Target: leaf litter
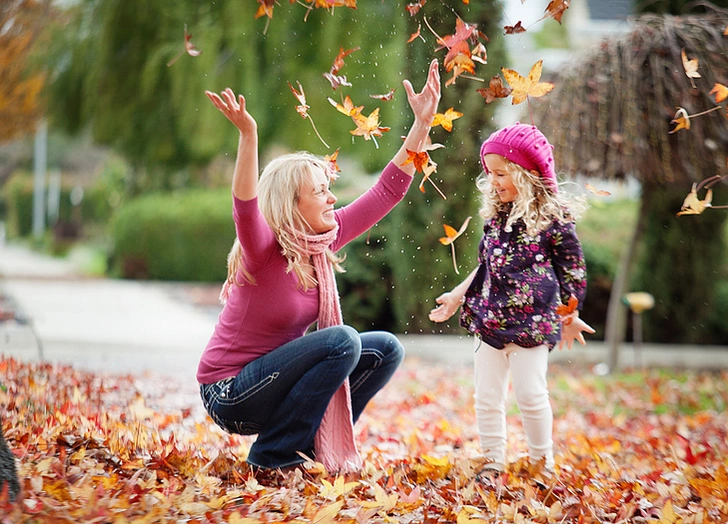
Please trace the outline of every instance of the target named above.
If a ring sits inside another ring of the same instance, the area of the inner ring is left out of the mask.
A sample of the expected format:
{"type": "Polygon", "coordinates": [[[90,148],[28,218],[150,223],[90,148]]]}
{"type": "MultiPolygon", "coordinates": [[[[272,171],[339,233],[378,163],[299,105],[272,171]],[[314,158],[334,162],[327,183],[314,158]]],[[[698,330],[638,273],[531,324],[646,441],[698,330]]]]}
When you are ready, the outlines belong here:
{"type": "Polygon", "coordinates": [[[510,466],[492,485],[473,480],[483,464],[478,447],[470,366],[447,367],[410,357],[369,406],[356,426],[356,435],[366,464],[359,475],[346,477],[327,472],[314,461],[267,486],[251,475],[244,461],[253,438],[225,434],[205,415],[194,385],[172,377],[97,374],[57,364],[0,360],[0,398],[7,410],[3,422],[6,437],[18,460],[23,499],[13,504],[0,494],[1,522],[96,522],[137,523],[167,521],[196,523],[321,522],[423,522],[432,523],[519,522],[548,523],[571,522],[655,522],[696,523],[725,522],[728,517],[728,372],[637,371],[604,378],[580,365],[552,365],[549,381],[555,416],[556,475],[544,476],[527,459],[520,416],[512,403],[508,413],[510,466]]]}

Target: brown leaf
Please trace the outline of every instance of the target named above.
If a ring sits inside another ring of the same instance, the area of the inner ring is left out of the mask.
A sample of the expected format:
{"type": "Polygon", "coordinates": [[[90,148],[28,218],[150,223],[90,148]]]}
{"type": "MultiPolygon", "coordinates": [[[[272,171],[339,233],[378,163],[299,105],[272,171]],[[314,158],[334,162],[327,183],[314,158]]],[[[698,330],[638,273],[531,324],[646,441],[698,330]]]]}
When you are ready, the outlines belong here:
{"type": "Polygon", "coordinates": [[[490,80],[489,87],[487,88],[478,89],[477,91],[485,100],[486,104],[490,103],[497,99],[510,96],[512,89],[503,85],[503,79],[498,74],[490,80]]]}
{"type": "Polygon", "coordinates": [[[564,13],[569,6],[571,0],[552,0],[548,5],[545,11],[545,15],[552,18],[561,24],[561,19],[564,13]]]}
{"type": "Polygon", "coordinates": [[[508,25],[504,26],[504,35],[518,34],[526,32],[526,29],[522,26],[522,22],[518,21],[515,25],[511,26],[508,25]]]}

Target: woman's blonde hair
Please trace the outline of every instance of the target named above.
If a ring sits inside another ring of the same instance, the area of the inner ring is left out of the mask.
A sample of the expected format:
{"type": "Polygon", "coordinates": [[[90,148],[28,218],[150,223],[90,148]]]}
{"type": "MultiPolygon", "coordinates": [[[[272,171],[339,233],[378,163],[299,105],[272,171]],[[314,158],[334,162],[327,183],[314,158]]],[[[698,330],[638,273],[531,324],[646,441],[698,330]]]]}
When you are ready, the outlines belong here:
{"type": "MultiPolygon", "coordinates": [[[[517,220],[522,219],[529,235],[534,236],[548,228],[555,219],[563,222],[575,222],[580,219],[587,206],[585,197],[579,196],[572,196],[566,195],[561,192],[554,192],[536,171],[532,172],[511,161],[506,161],[506,168],[517,191],[517,195],[514,201],[505,226],[512,226],[517,220]]],[[[476,181],[476,187],[482,192],[482,204],[479,210],[480,216],[487,220],[493,218],[497,213],[505,208],[506,204],[501,202],[495,190],[488,180],[487,173],[483,172],[476,181]]]]}
{"type": "MultiPolygon", "coordinates": [[[[304,183],[313,178],[314,169],[320,169],[329,176],[331,172],[329,163],[307,152],[298,152],[280,156],[269,162],[261,174],[258,184],[258,203],[261,213],[274,233],[281,248],[281,252],[288,261],[287,272],[294,271],[305,291],[317,285],[317,280],[304,270],[309,261],[301,246],[302,240],[312,229],[298,210],[298,201],[304,183]]],[[[227,283],[239,285],[255,284],[255,278],[245,269],[243,248],[236,238],[228,257],[228,268],[227,283]],[[242,276],[242,282],[237,277],[239,272],[242,276]]],[[[344,272],[340,265],[343,259],[327,249],[326,253],[337,271],[344,272]]]]}

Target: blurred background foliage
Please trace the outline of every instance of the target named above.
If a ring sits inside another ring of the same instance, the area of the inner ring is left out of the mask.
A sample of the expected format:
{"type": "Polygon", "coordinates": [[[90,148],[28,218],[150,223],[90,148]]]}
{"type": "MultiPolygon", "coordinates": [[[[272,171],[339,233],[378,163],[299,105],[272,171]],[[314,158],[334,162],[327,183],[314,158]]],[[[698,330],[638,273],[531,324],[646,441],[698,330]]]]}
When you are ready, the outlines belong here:
{"type": "MultiPolygon", "coordinates": [[[[367,188],[397,149],[412,119],[401,83],[407,77],[419,91],[431,59],[445,57],[423,23],[422,38],[406,43],[425,16],[438,35],[453,34],[458,15],[488,36],[488,65],[478,65],[478,77],[489,79],[509,64],[504,43],[501,1],[428,2],[414,18],[406,12],[407,1],[359,2],[357,9],[306,10],[298,4],[276,3],[273,19],[255,18],[257,2],[174,0],[83,0],[55,3],[45,0],[10,0],[3,9],[34,9],[34,45],[25,45],[24,79],[44,79],[45,89],[33,95],[35,106],[13,137],[28,131],[42,112],[50,124],[49,165],[63,171],[59,217],[45,243],[53,252],[64,253],[74,241],[94,244],[103,254],[109,277],[220,282],[226,276],[225,258],[233,239],[229,187],[237,143],[237,132],[208,101],[203,91],[230,88],[245,95],[249,109],[259,123],[261,164],[283,151],[308,150],[321,156],[338,150],[343,173],[334,190],[343,205],[367,188]],[[329,104],[327,96],[339,101],[347,95],[368,114],[379,106],[382,125],[393,128],[375,143],[351,136],[352,122],[329,104]],[[316,126],[331,148],[326,148],[295,110],[296,101],[287,84],[302,84],[316,126]],[[341,48],[355,49],[340,72],[354,85],[334,90],[324,76],[341,48]],[[168,65],[184,48],[185,27],[201,54],[195,58],[184,54],[168,65]],[[396,87],[393,101],[374,100],[368,95],[385,93],[396,87]],[[103,158],[94,160],[89,144],[105,147],[103,158]],[[81,205],[71,205],[71,192],[83,187],[81,205]]],[[[437,127],[430,136],[447,147],[431,153],[439,169],[432,177],[448,198],[443,200],[430,185],[418,192],[419,175],[402,204],[369,232],[346,247],[346,271],[338,278],[346,321],[360,329],[381,329],[409,333],[462,333],[455,319],[436,326],[426,318],[437,296],[456,285],[474,267],[481,228],[475,179],[481,171],[478,146],[496,127],[496,104],[487,105],[477,91],[481,83],[462,78],[442,91],[441,113],[450,107],[463,113],[450,134],[437,127]],[[449,247],[439,243],[444,223],[458,228],[468,215],[475,218],[456,244],[460,274],[454,272],[449,247]]],[[[579,228],[589,270],[589,289],[582,316],[602,334],[609,295],[621,254],[640,209],[637,199],[595,201],[579,228]]],[[[0,149],[0,214],[10,237],[26,238],[31,232],[32,166],[15,153],[0,149]]],[[[728,276],[715,277],[717,299],[713,317],[701,327],[701,343],[728,343],[728,276]]],[[[562,26],[546,19],[539,44],[557,46],[564,41],[562,26]]],[[[443,82],[451,76],[441,69],[443,82]]],[[[16,149],[28,148],[26,139],[16,149]]]]}

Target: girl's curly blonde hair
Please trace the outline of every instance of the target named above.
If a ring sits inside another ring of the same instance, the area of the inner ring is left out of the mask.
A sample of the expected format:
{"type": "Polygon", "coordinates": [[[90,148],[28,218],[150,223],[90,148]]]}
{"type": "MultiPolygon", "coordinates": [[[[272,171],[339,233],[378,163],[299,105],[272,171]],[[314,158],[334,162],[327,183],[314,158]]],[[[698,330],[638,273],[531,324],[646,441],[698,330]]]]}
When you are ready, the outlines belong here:
{"type": "MultiPolygon", "coordinates": [[[[528,234],[534,236],[548,228],[555,219],[563,222],[575,222],[580,219],[587,206],[586,199],[582,196],[572,196],[566,195],[561,192],[554,192],[536,171],[530,171],[511,161],[506,160],[506,168],[517,191],[517,195],[514,201],[505,226],[511,226],[519,219],[523,220],[528,234]]],[[[495,190],[488,180],[487,172],[483,172],[476,180],[476,187],[482,192],[482,204],[479,210],[480,216],[487,220],[496,216],[498,212],[506,209],[506,204],[501,202],[495,190]]]]}

